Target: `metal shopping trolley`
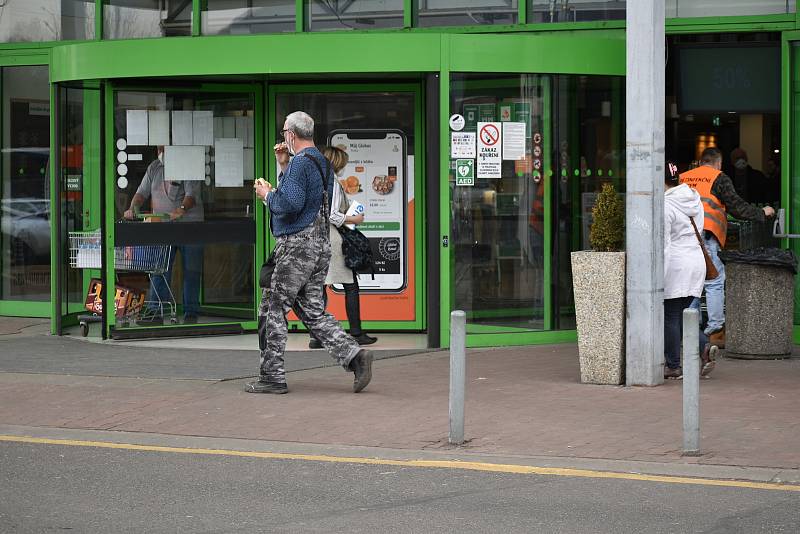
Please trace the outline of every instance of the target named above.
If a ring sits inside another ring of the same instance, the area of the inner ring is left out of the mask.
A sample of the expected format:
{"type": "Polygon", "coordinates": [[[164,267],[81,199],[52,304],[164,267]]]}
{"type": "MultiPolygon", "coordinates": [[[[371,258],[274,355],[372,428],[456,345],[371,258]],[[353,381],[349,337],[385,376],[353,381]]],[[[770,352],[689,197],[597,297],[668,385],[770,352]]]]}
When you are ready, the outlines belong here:
{"type": "MultiPolygon", "coordinates": [[[[135,291],[116,285],[114,294],[115,314],[122,325],[133,321],[150,321],[156,318],[164,319],[167,314],[172,324],[177,322],[175,299],[166,276],[170,266],[172,248],[167,245],[137,245],[114,247],[114,265],[117,272],[140,273],[147,274],[151,289],[152,299],[148,300],[142,295],[136,295],[135,291]],[[160,279],[163,288],[160,293],[153,279],[160,279]]],[[[69,232],[70,252],[70,266],[79,269],[100,269],[102,250],[100,230],[88,232],[69,232]]],[[[102,311],[101,285],[99,280],[92,280],[86,297],[86,308],[92,314],[78,316],[82,336],[88,336],[88,323],[100,321],[102,311]]]]}

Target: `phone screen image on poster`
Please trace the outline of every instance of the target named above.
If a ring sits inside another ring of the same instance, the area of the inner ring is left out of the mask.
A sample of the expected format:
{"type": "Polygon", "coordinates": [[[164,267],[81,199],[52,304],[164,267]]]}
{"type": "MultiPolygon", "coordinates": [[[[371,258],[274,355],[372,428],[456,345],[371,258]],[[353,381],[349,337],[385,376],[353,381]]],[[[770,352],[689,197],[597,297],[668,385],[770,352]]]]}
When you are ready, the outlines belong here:
{"type": "MultiPolygon", "coordinates": [[[[359,228],[370,241],[375,268],[374,281],[371,274],[361,274],[358,279],[360,291],[372,292],[398,292],[406,288],[406,228],[407,224],[406,137],[400,130],[336,130],[330,133],[329,144],[343,149],[348,153],[349,161],[339,180],[348,198],[359,202],[365,207],[365,221],[359,228]]],[[[341,285],[335,284],[334,290],[343,291],[341,285]]]]}

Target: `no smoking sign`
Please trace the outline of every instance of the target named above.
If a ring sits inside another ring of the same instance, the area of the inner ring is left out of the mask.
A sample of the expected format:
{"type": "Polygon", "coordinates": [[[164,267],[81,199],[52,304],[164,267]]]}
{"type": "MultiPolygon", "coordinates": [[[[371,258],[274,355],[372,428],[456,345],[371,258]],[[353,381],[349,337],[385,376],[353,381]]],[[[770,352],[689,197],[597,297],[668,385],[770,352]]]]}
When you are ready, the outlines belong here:
{"type": "Polygon", "coordinates": [[[480,130],[480,135],[482,143],[487,146],[491,146],[496,145],[500,138],[500,132],[498,127],[493,123],[488,123],[483,126],[480,130]]]}
{"type": "Polygon", "coordinates": [[[501,138],[501,124],[496,122],[478,122],[478,129],[477,178],[492,178],[497,179],[502,177],[501,138]]]}

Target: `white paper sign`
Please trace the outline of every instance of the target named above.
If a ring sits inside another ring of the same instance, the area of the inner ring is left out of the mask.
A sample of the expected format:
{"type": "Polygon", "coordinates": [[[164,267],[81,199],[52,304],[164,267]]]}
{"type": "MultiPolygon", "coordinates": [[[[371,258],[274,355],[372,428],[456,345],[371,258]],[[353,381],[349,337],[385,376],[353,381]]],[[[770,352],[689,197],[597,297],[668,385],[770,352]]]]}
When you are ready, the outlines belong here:
{"type": "Polygon", "coordinates": [[[526,126],[525,122],[502,122],[502,156],[504,160],[523,160],[525,156],[526,126]]]}
{"type": "Polygon", "coordinates": [[[170,144],[170,130],[169,111],[148,111],[149,140],[148,144],[152,146],[162,146],[170,144]]]}
{"type": "Polygon", "coordinates": [[[192,144],[195,145],[211,146],[214,142],[214,120],[212,111],[194,111],[192,116],[193,138],[192,144]]]}
{"type": "Polygon", "coordinates": [[[242,139],[232,139],[223,138],[215,140],[215,156],[214,160],[215,178],[215,187],[239,187],[243,186],[244,180],[244,164],[243,143],[242,139]]]}
{"type": "Polygon", "coordinates": [[[200,146],[181,146],[169,145],[165,146],[164,157],[164,177],[166,181],[202,181],[205,177],[204,147],[200,146]]]}
{"type": "Polygon", "coordinates": [[[148,145],[148,112],[145,110],[126,110],[126,136],[128,145],[139,145],[143,146],[148,145]]]}
{"type": "Polygon", "coordinates": [[[235,133],[234,137],[242,140],[244,146],[248,146],[247,133],[247,117],[242,116],[240,117],[235,117],[235,133]]]}
{"type": "Polygon", "coordinates": [[[172,145],[193,145],[193,135],[192,118],[193,112],[189,111],[172,111],[172,145]]]}
{"type": "Polygon", "coordinates": [[[501,178],[502,174],[501,141],[501,123],[497,122],[479,122],[477,128],[478,137],[477,142],[477,178],[501,178]]]}
{"type": "Polygon", "coordinates": [[[476,132],[451,132],[451,159],[462,158],[476,158],[476,132]]]}

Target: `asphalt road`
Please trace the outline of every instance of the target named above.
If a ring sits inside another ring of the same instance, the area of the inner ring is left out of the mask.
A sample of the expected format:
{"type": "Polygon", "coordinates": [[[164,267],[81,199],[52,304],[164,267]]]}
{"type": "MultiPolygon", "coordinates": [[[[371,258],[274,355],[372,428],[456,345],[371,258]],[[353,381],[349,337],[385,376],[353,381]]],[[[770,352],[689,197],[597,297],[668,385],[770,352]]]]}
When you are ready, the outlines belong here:
{"type": "Polygon", "coordinates": [[[677,484],[643,481],[467,471],[460,469],[338,463],[111,449],[94,447],[0,442],[0,532],[36,533],[62,531],[91,532],[334,532],[363,533],[500,532],[506,533],[687,532],[800,532],[800,492],[677,484]]]}

